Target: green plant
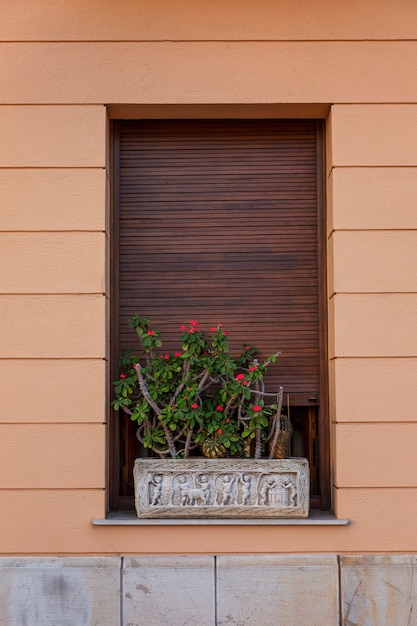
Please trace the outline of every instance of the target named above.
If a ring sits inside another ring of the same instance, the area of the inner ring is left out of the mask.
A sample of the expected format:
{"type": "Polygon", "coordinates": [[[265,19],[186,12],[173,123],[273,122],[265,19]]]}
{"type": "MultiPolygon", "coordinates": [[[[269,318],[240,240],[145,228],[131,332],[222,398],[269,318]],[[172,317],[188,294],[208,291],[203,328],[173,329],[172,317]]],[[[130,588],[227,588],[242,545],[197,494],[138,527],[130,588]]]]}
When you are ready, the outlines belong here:
{"type": "Polygon", "coordinates": [[[281,429],[283,388],[275,394],[265,393],[263,379],[268,366],[276,360],[280,353],[276,352],[260,364],[254,357],[256,352],[250,345],[244,345],[238,358],[232,357],[229,352],[228,333],[224,331],[221,322],[210,329],[210,338],[201,330],[198,322],[193,320],[181,327],[181,349],[171,354],[163,353],[159,331],[150,328],[149,318],[134,315],[128,324],[136,330],[140,345],[138,355],[133,348],[122,354],[120,361],[121,375],[114,383],[116,398],[112,403],[115,410],[123,409],[138,425],[137,436],[142,445],[163,457],[188,457],[193,449],[200,447],[210,456],[218,456],[220,451],[230,456],[253,456],[259,459],[266,451],[268,440],[271,459],[281,429]],[[276,402],[268,404],[267,399],[272,395],[276,402]]]}

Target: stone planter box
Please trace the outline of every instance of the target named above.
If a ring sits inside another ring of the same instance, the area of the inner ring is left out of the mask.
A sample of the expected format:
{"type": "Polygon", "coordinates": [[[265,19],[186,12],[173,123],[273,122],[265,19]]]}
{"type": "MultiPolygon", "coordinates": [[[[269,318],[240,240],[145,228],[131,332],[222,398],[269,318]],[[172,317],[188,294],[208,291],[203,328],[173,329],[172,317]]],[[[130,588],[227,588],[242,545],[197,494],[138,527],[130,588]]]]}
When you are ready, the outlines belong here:
{"type": "Polygon", "coordinates": [[[211,459],[200,458],[180,459],[136,459],[134,467],[135,497],[136,511],[139,518],[307,518],[309,513],[309,469],[307,459],[301,458],[275,459],[274,460],[245,458],[211,459]]]}

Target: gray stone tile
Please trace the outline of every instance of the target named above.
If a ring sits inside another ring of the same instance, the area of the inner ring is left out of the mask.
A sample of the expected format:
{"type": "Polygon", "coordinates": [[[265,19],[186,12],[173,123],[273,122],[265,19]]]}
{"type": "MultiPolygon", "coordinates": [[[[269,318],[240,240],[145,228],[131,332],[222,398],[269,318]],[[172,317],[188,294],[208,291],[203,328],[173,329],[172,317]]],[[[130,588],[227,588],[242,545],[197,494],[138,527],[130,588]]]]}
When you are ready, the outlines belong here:
{"type": "Polygon", "coordinates": [[[124,559],[123,570],[123,626],[207,626],[215,626],[214,558],[207,556],[162,557],[130,557],[124,559]]]}
{"type": "Polygon", "coordinates": [[[417,557],[413,555],[373,556],[340,556],[341,574],[342,604],[343,626],[417,626],[417,557]]]}
{"type": "Polygon", "coordinates": [[[266,555],[264,556],[222,556],[217,558],[217,606],[218,625],[249,626],[337,626],[339,621],[338,580],[337,556],[313,555],[266,555]]]}
{"type": "Polygon", "coordinates": [[[109,557],[72,557],[68,558],[48,557],[18,557],[14,558],[0,558],[0,624],[10,626],[84,626],[103,625],[120,626],[120,565],[121,559],[109,557]]]}

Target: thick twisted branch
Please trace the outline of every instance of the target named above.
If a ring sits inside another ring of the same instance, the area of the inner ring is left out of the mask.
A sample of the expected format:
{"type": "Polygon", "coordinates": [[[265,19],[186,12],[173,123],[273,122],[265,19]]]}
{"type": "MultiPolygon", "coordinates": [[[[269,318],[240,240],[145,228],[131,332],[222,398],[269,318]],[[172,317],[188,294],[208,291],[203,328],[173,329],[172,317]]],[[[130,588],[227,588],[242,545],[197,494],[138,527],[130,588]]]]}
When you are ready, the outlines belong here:
{"type": "MultiPolygon", "coordinates": [[[[136,371],[140,389],[142,394],[155,413],[159,417],[161,414],[161,410],[159,406],[154,402],[150,396],[147,385],[142,374],[142,369],[140,363],[137,363],[134,367],[136,371]]],[[[171,432],[165,424],[161,421],[161,425],[164,431],[165,437],[167,441],[170,453],[172,458],[176,458],[176,450],[171,432]]]]}

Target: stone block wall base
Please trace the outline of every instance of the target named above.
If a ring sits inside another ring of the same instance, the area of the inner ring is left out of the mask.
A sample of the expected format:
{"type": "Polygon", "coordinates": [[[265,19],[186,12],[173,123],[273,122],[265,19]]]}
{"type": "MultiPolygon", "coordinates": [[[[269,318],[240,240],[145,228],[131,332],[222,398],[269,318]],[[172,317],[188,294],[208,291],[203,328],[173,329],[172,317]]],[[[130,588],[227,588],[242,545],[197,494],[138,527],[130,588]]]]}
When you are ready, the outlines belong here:
{"type": "Polygon", "coordinates": [[[343,626],[417,626],[417,555],[396,555],[394,556],[344,556],[340,557],[343,626]]]}
{"type": "Polygon", "coordinates": [[[231,624],[283,626],[334,626],[338,624],[339,611],[338,588],[338,568],[336,556],[306,555],[291,555],[287,556],[249,556],[217,557],[217,609],[218,625],[225,626],[231,624]]]}
{"type": "Polygon", "coordinates": [[[15,558],[0,558],[0,623],[4,626],[82,626],[103,625],[120,626],[120,559],[112,557],[17,557],[15,558]]]}
{"type": "Polygon", "coordinates": [[[248,626],[417,626],[417,555],[368,556],[310,555],[227,556],[85,557],[0,557],[0,624],[7,626],[119,626],[223,626],[237,624],[248,626]]]}

